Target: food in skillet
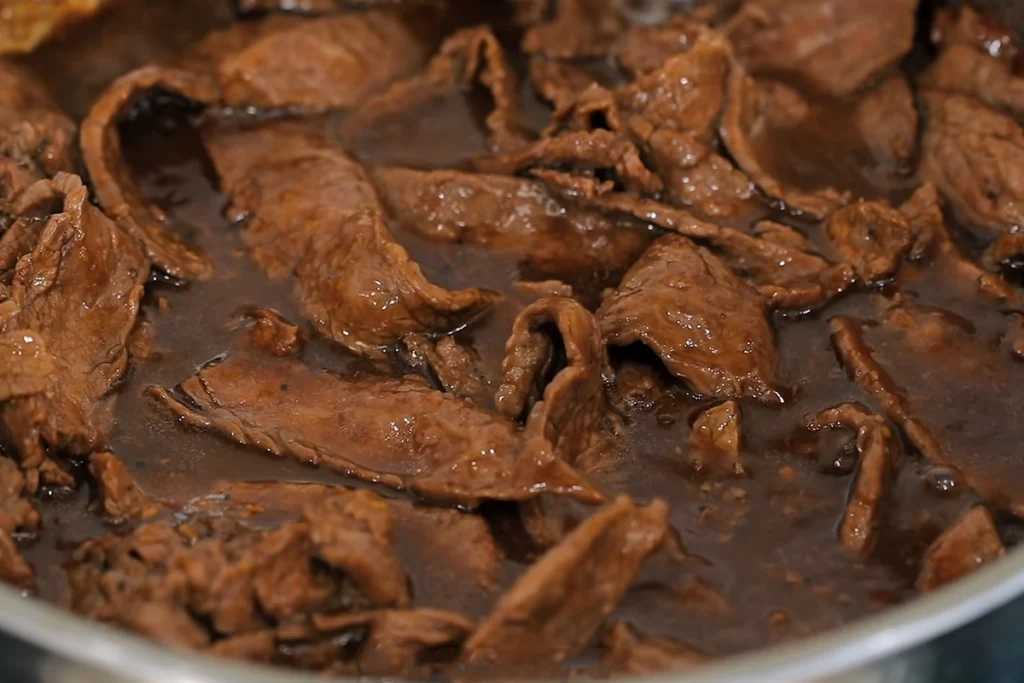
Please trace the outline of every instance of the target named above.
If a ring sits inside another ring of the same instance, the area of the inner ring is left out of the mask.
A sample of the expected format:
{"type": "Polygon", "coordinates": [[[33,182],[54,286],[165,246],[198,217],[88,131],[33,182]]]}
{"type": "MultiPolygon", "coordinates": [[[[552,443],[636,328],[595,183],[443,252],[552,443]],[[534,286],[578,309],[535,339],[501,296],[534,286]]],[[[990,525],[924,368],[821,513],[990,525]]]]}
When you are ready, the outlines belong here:
{"type": "Polygon", "coordinates": [[[1024,305],[1019,274],[1024,216],[1024,106],[1015,39],[993,19],[966,8],[922,8],[913,0],[771,0],[663,5],[645,12],[610,1],[334,3],[224,2],[109,11],[32,55],[0,64],[0,428],[0,578],[21,590],[173,647],[339,675],[463,678],[604,678],[680,669],[823,631],[945,585],[1000,557],[1019,537],[1024,506],[1024,464],[1016,457],[1024,408],[1024,305]],[[117,36],[137,32],[144,13],[149,52],[122,51],[117,36]],[[184,15],[190,31],[160,30],[162,19],[184,15]]]}

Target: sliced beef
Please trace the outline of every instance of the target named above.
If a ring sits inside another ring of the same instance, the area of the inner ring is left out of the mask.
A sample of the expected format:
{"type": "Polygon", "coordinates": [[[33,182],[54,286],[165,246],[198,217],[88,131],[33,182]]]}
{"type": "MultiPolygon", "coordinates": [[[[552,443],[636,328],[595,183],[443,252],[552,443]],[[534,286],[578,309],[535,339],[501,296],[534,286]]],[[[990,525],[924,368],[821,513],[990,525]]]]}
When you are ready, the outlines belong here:
{"type": "Polygon", "coordinates": [[[914,239],[908,220],[903,213],[882,203],[859,200],[853,204],[842,208],[831,215],[825,225],[827,234],[835,252],[840,258],[851,263],[864,282],[871,283],[893,275],[905,254],[911,249],[914,239]]]}
{"type": "Polygon", "coordinates": [[[480,367],[480,359],[474,348],[460,344],[454,337],[447,336],[435,341],[423,335],[411,334],[403,338],[402,343],[406,363],[424,373],[427,379],[436,381],[444,391],[456,397],[469,399],[478,405],[485,406],[490,402],[490,396],[493,392],[492,383],[480,367]]]}
{"type": "Polygon", "coordinates": [[[136,520],[155,513],[157,509],[155,502],[143,491],[122,461],[109,450],[91,454],[89,461],[89,470],[97,486],[100,505],[104,513],[115,522],[122,522],[136,520]]]}
{"type": "Polygon", "coordinates": [[[574,279],[585,273],[588,279],[606,272],[615,277],[622,274],[652,240],[649,231],[614,220],[601,212],[581,207],[550,192],[543,183],[528,179],[450,171],[422,171],[398,168],[379,168],[371,171],[371,176],[388,208],[403,226],[430,240],[462,244],[472,244],[521,256],[521,270],[536,278],[574,279]]]}
{"type": "Polygon", "coordinates": [[[563,59],[574,59],[605,56],[610,53],[616,40],[626,28],[626,18],[620,13],[618,4],[612,0],[560,0],[556,5],[553,17],[529,27],[523,38],[522,49],[528,53],[540,53],[550,58],[563,59]]]}
{"type": "Polygon", "coordinates": [[[736,401],[727,401],[704,410],[699,414],[694,422],[688,441],[691,463],[695,471],[702,473],[720,474],[742,476],[746,474],[746,469],[740,460],[741,446],[741,408],[736,401]]]}
{"type": "Polygon", "coordinates": [[[34,573],[32,568],[22,555],[15,540],[14,533],[32,533],[39,529],[41,522],[40,516],[32,503],[27,497],[29,493],[27,480],[18,464],[6,457],[0,457],[0,579],[13,585],[25,588],[33,587],[34,573]]]}
{"type": "Polygon", "coordinates": [[[506,422],[468,402],[435,390],[417,378],[360,377],[348,379],[306,368],[301,362],[242,352],[204,368],[180,386],[185,402],[163,389],[152,390],[159,400],[187,423],[219,433],[240,443],[399,489],[407,489],[430,500],[474,505],[485,499],[522,500],[547,492],[594,500],[598,494],[552,451],[550,445],[537,435],[523,435],[506,422]]]}
{"type": "Polygon", "coordinates": [[[955,43],[943,49],[935,62],[931,64],[922,79],[922,85],[929,89],[966,95],[977,99],[1020,120],[1024,115],[1024,79],[1017,75],[1006,62],[965,43],[955,43]]]}
{"type": "Polygon", "coordinates": [[[978,101],[962,95],[928,90],[921,97],[926,124],[922,141],[921,178],[934,184],[951,203],[959,216],[970,226],[995,234],[1014,230],[1024,224],[1024,131],[1012,118],[994,111],[978,101]]]}
{"type": "Polygon", "coordinates": [[[272,277],[283,277],[294,270],[304,311],[319,332],[355,352],[366,355],[381,355],[380,347],[397,341],[410,332],[449,332],[486,310],[499,297],[476,289],[449,291],[430,283],[404,249],[394,241],[385,220],[381,201],[361,166],[306,125],[283,120],[253,128],[214,128],[206,131],[206,140],[226,194],[232,195],[234,217],[249,217],[244,234],[255,260],[272,277]]]}
{"type": "Polygon", "coordinates": [[[133,330],[149,266],[136,240],[92,205],[78,176],[59,173],[51,180],[42,180],[39,187],[62,201],[62,211],[50,216],[33,250],[17,261],[10,299],[17,311],[5,326],[10,330],[32,330],[52,357],[53,368],[43,392],[10,400],[0,407],[5,433],[27,469],[40,467],[51,449],[82,455],[93,451],[104,443],[104,431],[109,425],[108,394],[125,372],[128,357],[126,345],[133,330]]]}
{"type": "Polygon", "coordinates": [[[478,627],[464,645],[464,659],[469,665],[523,669],[553,661],[561,661],[582,651],[626,592],[644,561],[662,542],[668,530],[667,517],[668,507],[660,500],[645,508],[636,506],[628,496],[621,496],[608,506],[594,514],[532,566],[499,601],[492,612],[478,627]]]}
{"type": "Polygon", "coordinates": [[[634,77],[639,77],[659,69],[670,58],[691,48],[708,30],[706,26],[688,17],[681,15],[674,15],[665,22],[657,25],[636,24],[631,26],[616,47],[615,57],[619,66],[634,77]]]}
{"type": "Polygon", "coordinates": [[[883,419],[871,413],[860,404],[845,404],[821,412],[809,422],[810,428],[816,431],[826,429],[847,429],[855,432],[858,465],[855,485],[848,501],[839,532],[840,540],[844,547],[863,558],[870,553],[877,538],[882,512],[882,504],[888,488],[896,456],[894,435],[883,419]]]}
{"type": "Polygon", "coordinates": [[[453,93],[469,91],[478,84],[486,90],[493,104],[484,121],[492,151],[510,150],[522,146],[526,139],[525,124],[522,118],[518,77],[508,62],[501,44],[489,28],[482,26],[458,31],[445,40],[439,51],[422,72],[408,79],[398,81],[385,91],[361,103],[344,123],[342,135],[347,140],[357,139],[367,126],[381,123],[398,114],[406,114],[416,108],[440,100],[453,93]]]}
{"type": "Polygon", "coordinates": [[[894,74],[866,92],[855,102],[854,119],[858,134],[865,144],[875,164],[889,178],[905,177],[913,171],[917,153],[919,118],[911,85],[902,74],[894,74]]]}
{"type": "Polygon", "coordinates": [[[24,53],[30,52],[53,35],[73,24],[81,21],[100,11],[104,6],[110,4],[110,0],[52,0],[46,3],[26,2],[13,2],[6,5],[0,19],[0,55],[24,53]]]}
{"type": "Polygon", "coordinates": [[[756,74],[784,74],[801,79],[816,90],[835,96],[850,95],[887,68],[897,63],[910,51],[914,37],[917,0],[757,0],[746,4],[730,22],[726,30],[738,59],[746,69],[756,74]]]}
{"type": "Polygon", "coordinates": [[[735,161],[767,195],[782,201],[790,208],[817,218],[822,218],[849,200],[849,196],[830,187],[812,190],[789,186],[771,173],[765,165],[757,146],[755,136],[772,128],[771,119],[782,116],[787,118],[786,125],[797,125],[805,114],[803,104],[796,93],[755,80],[740,68],[733,68],[729,78],[726,103],[720,126],[720,133],[725,145],[735,161]]]}
{"type": "Polygon", "coordinates": [[[853,267],[846,263],[832,264],[819,255],[810,243],[794,229],[765,220],[756,226],[753,235],[736,230],[725,228],[709,240],[736,274],[755,286],[771,307],[800,311],[820,308],[852,286],[857,278],[853,267]]]}
{"type": "Polygon", "coordinates": [[[611,372],[601,334],[593,315],[575,300],[563,297],[548,297],[540,300],[525,308],[516,319],[506,347],[501,383],[496,392],[495,402],[498,412],[514,420],[527,416],[553,445],[557,453],[571,463],[589,446],[608,410],[604,387],[611,379],[611,372]]]}
{"type": "Polygon", "coordinates": [[[49,385],[56,370],[56,361],[46,348],[41,335],[33,330],[13,329],[17,325],[8,325],[0,335],[0,401],[8,401],[15,398],[21,398],[43,394],[49,385]]]}
{"type": "Polygon", "coordinates": [[[986,564],[1004,556],[1005,549],[990,514],[984,506],[978,505],[970,508],[935,540],[925,554],[922,569],[917,581],[918,589],[925,591],[931,591],[969,574],[986,564]]]}
{"type": "Polygon", "coordinates": [[[690,646],[670,638],[646,635],[627,622],[617,622],[604,637],[602,643],[605,650],[597,670],[604,675],[615,677],[630,676],[646,676],[661,673],[683,671],[705,663],[708,658],[690,646]]]}
{"type": "Polygon", "coordinates": [[[764,299],[708,250],[681,236],[667,234],[652,245],[626,275],[617,290],[605,300],[596,315],[607,343],[618,346],[642,342],[657,353],[670,371],[686,381],[694,392],[707,397],[750,398],[774,404],[781,400],[776,387],[776,346],[764,299]]]}
{"type": "Polygon", "coordinates": [[[301,329],[289,321],[275,309],[251,306],[237,310],[236,316],[241,324],[248,325],[247,338],[249,344],[273,355],[282,357],[299,354],[305,345],[305,335],[301,329]]]}

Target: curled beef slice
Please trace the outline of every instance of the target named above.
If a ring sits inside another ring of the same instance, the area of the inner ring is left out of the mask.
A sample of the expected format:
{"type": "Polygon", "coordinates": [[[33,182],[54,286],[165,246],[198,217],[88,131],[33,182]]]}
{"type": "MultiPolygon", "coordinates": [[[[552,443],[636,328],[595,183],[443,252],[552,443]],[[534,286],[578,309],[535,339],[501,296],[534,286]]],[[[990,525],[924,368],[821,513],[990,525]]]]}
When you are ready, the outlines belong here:
{"type": "Polygon", "coordinates": [[[687,382],[694,392],[707,397],[750,398],[767,403],[778,403],[782,399],[775,388],[777,359],[776,344],[763,297],[738,277],[715,255],[682,236],[666,235],[653,244],[627,273],[619,286],[603,303],[596,315],[606,342],[619,347],[641,341],[657,353],[670,371],[687,382]]]}
{"type": "Polygon", "coordinates": [[[561,661],[580,652],[588,645],[606,617],[613,611],[629,587],[644,561],[662,542],[668,530],[668,505],[658,499],[646,507],[637,507],[628,496],[622,496],[591,516],[526,571],[497,603],[491,613],[465,642],[463,660],[471,665],[528,668],[544,662],[561,661]]]}
{"type": "Polygon", "coordinates": [[[616,41],[626,28],[626,20],[613,0],[559,0],[552,19],[539,22],[528,28],[523,38],[522,48],[524,52],[542,54],[550,58],[561,59],[574,59],[606,56],[611,52],[616,41]]]}
{"type": "Polygon", "coordinates": [[[819,308],[850,288],[856,280],[856,274],[852,266],[844,263],[832,264],[816,253],[812,245],[792,228],[768,221],[757,224],[753,235],[726,227],[709,240],[733,271],[756,287],[772,308],[803,310],[819,308]]]}
{"type": "Polygon", "coordinates": [[[505,56],[504,49],[489,27],[479,26],[458,31],[445,40],[438,52],[421,72],[407,79],[398,80],[383,92],[362,102],[343,124],[342,135],[347,140],[357,138],[365,127],[442,99],[454,93],[470,91],[476,85],[483,86],[494,105],[484,119],[491,151],[509,150],[520,146],[525,142],[518,78],[505,56]]]}
{"type": "Polygon", "coordinates": [[[755,137],[772,129],[771,117],[783,116],[794,119],[788,125],[797,125],[804,115],[797,95],[783,88],[773,87],[755,80],[742,69],[734,66],[729,77],[726,102],[719,129],[723,142],[735,161],[767,195],[785,202],[788,207],[816,218],[822,218],[848,201],[848,196],[830,187],[808,190],[790,186],[774,176],[761,159],[755,137]]]}
{"type": "Polygon", "coordinates": [[[844,547],[861,557],[866,557],[871,551],[876,540],[882,512],[881,506],[889,484],[890,473],[895,465],[895,437],[885,421],[858,404],[845,404],[820,412],[809,423],[811,430],[834,429],[840,428],[856,431],[856,446],[859,459],[855,485],[847,504],[839,531],[840,541],[844,547]]]}
{"type": "Polygon", "coordinates": [[[746,475],[746,469],[740,460],[742,427],[741,422],[742,411],[738,403],[730,400],[704,410],[697,416],[688,439],[692,465],[696,471],[742,476],[746,475]]]}
{"type": "Polygon", "coordinates": [[[726,29],[737,58],[747,70],[757,74],[786,74],[799,78],[818,91],[835,96],[850,95],[875,76],[901,60],[911,49],[914,37],[917,0],[757,0],[745,4],[726,29]]]}
{"type": "Polygon", "coordinates": [[[914,238],[907,217],[901,212],[882,203],[859,200],[853,204],[839,209],[828,218],[825,226],[826,232],[836,254],[845,261],[851,262],[863,282],[871,283],[893,275],[898,268],[903,257],[911,248],[914,238]]]}
{"type": "Polygon", "coordinates": [[[975,98],[1020,120],[1024,115],[1024,79],[1014,73],[1010,65],[999,58],[983,52],[968,44],[954,43],[941,51],[938,57],[922,77],[922,85],[928,89],[961,94],[975,98]]]}
{"type": "Polygon", "coordinates": [[[587,446],[590,439],[599,428],[608,408],[604,387],[612,376],[601,334],[593,315],[575,300],[562,297],[548,297],[531,304],[518,315],[505,349],[501,382],[494,401],[499,413],[515,420],[528,414],[531,421],[539,421],[544,435],[553,445],[557,453],[571,463],[587,446]],[[559,367],[562,353],[565,366],[559,367]]]}
{"type": "Polygon", "coordinates": [[[676,672],[692,668],[707,661],[707,657],[688,645],[670,638],[647,635],[625,622],[617,622],[608,631],[602,641],[605,650],[597,670],[608,676],[642,676],[668,672],[676,672]]]}
{"type": "Polygon", "coordinates": [[[10,300],[17,306],[17,312],[7,324],[10,330],[34,330],[53,359],[54,369],[43,392],[10,400],[2,406],[2,419],[7,435],[27,468],[37,467],[45,460],[47,449],[57,449],[80,455],[91,452],[104,442],[104,429],[109,420],[107,395],[127,369],[127,341],[134,327],[140,301],[148,274],[148,263],[137,242],[89,202],[88,193],[78,176],[60,173],[51,180],[38,181],[63,201],[63,210],[49,218],[34,249],[17,262],[10,300]]]}
{"type": "Polygon", "coordinates": [[[298,282],[297,290],[306,313],[320,333],[359,354],[379,355],[381,346],[399,341],[406,333],[452,331],[487,309],[499,296],[476,289],[448,291],[429,282],[403,248],[394,241],[383,215],[384,209],[371,182],[360,165],[300,122],[279,121],[254,128],[211,128],[204,135],[225,193],[231,195],[234,215],[249,217],[244,236],[257,263],[272,277],[283,277],[294,271],[298,282]]]}
{"type": "Polygon", "coordinates": [[[473,244],[521,256],[523,270],[536,277],[566,279],[586,273],[589,278],[596,273],[622,273],[640,255],[651,239],[648,232],[616,221],[603,213],[566,201],[547,190],[544,184],[530,179],[452,171],[422,171],[399,168],[378,168],[370,172],[385,204],[403,226],[430,240],[463,244],[473,244]]]}
{"type": "Polygon", "coordinates": [[[526,440],[511,424],[466,401],[435,390],[416,378],[397,379],[370,377],[344,379],[328,373],[309,370],[299,361],[240,353],[205,368],[181,385],[184,403],[165,390],[153,389],[155,396],[188,424],[220,433],[234,441],[315,465],[321,465],[354,477],[409,491],[431,500],[475,506],[483,499],[523,500],[545,492],[568,495],[590,501],[600,496],[567,465],[533,440],[526,440]]]}
{"type": "Polygon", "coordinates": [[[924,591],[931,591],[969,574],[982,566],[1003,556],[1005,549],[996,529],[991,515],[983,505],[975,505],[964,513],[930,545],[924,556],[922,569],[917,581],[917,587],[924,591]]]}
{"type": "Polygon", "coordinates": [[[479,355],[474,348],[463,345],[450,336],[435,341],[421,334],[410,334],[403,337],[402,344],[406,363],[424,373],[427,379],[435,381],[444,391],[457,397],[473,400],[477,405],[485,406],[489,403],[492,390],[491,381],[481,368],[479,355]]]}
{"type": "Polygon", "coordinates": [[[218,88],[210,79],[183,71],[153,67],[145,67],[116,79],[98,99],[81,125],[81,141],[82,157],[98,202],[123,228],[141,241],[151,262],[172,276],[182,279],[201,279],[212,275],[212,264],[206,256],[185,242],[170,229],[167,216],[159,208],[147,204],[123,156],[119,128],[120,121],[130,114],[138,95],[155,91],[168,92],[191,101],[210,104],[218,99],[218,88]]]}
{"type": "Polygon", "coordinates": [[[276,310],[262,307],[246,306],[236,311],[236,317],[242,325],[248,325],[247,338],[249,344],[266,352],[281,357],[299,354],[305,345],[305,335],[301,329],[286,319],[276,310]]]}
{"type": "Polygon", "coordinates": [[[925,120],[920,171],[921,178],[934,184],[953,206],[960,218],[970,226],[994,234],[1015,230],[1024,224],[1024,131],[1012,118],[994,111],[978,101],[962,95],[935,91],[925,91],[921,97],[925,120]]]}
{"type": "Polygon", "coordinates": [[[121,522],[139,519],[145,516],[154,514],[158,509],[155,503],[141,488],[135,481],[125,464],[115,455],[107,450],[89,455],[89,470],[97,486],[100,504],[104,513],[116,522],[121,522]]]}

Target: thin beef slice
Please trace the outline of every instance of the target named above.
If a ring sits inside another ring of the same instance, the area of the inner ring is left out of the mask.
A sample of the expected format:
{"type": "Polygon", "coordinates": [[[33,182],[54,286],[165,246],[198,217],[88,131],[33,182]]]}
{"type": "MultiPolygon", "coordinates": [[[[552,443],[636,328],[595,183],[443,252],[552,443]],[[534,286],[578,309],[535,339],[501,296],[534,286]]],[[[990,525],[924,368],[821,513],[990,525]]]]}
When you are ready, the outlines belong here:
{"type": "Polygon", "coordinates": [[[219,433],[232,440],[313,465],[322,465],[347,475],[398,489],[407,489],[430,500],[473,506],[486,499],[524,500],[544,492],[567,495],[591,502],[600,496],[537,436],[520,434],[513,425],[468,402],[438,391],[417,378],[356,377],[347,379],[306,368],[300,361],[239,352],[202,369],[179,386],[183,401],[164,389],[151,390],[158,399],[186,423],[219,433]]]}
{"type": "Polygon", "coordinates": [[[924,591],[934,590],[971,573],[984,565],[1002,557],[1005,553],[1005,548],[999,536],[991,515],[983,505],[977,505],[970,508],[964,513],[934,541],[925,553],[922,569],[917,581],[917,587],[924,591]]]}
{"type": "Polygon", "coordinates": [[[603,622],[621,600],[646,558],[660,546],[668,530],[668,506],[658,499],[646,507],[637,507],[628,496],[621,496],[590,517],[526,571],[505,595],[465,643],[463,659],[470,667],[528,670],[546,662],[558,662],[577,654],[587,646],[603,622]]]}
{"type": "Polygon", "coordinates": [[[655,351],[671,372],[686,381],[695,393],[708,397],[749,398],[768,403],[778,403],[782,398],[775,387],[777,358],[776,344],[763,297],[737,276],[714,254],[680,235],[665,235],[654,243],[628,272],[620,285],[603,303],[596,314],[602,333],[609,344],[620,346],[641,342],[655,351]]]}
{"type": "Polygon", "coordinates": [[[864,283],[871,283],[893,275],[905,254],[912,248],[913,236],[907,217],[901,212],[882,203],[859,200],[853,204],[839,209],[830,216],[825,225],[826,233],[835,251],[840,258],[851,263],[864,283]]]}

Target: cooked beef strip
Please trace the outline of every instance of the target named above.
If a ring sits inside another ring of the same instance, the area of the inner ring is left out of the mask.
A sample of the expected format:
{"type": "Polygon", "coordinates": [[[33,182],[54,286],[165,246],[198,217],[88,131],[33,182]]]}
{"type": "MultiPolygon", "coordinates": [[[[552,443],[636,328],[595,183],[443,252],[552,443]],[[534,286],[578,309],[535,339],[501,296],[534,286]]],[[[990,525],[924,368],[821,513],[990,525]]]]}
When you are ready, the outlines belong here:
{"type": "Polygon", "coordinates": [[[701,23],[683,15],[673,15],[664,24],[652,25],[638,24],[631,26],[616,48],[615,58],[620,67],[635,77],[658,70],[670,57],[688,50],[706,32],[706,27],[701,23]]]}
{"type": "Polygon", "coordinates": [[[89,470],[95,481],[98,489],[100,504],[104,513],[115,522],[121,522],[139,519],[147,515],[155,514],[158,508],[154,501],[140,488],[123,462],[108,450],[91,454],[89,461],[89,470]]]}
{"type": "Polygon", "coordinates": [[[984,564],[997,559],[1005,553],[1005,549],[996,529],[991,514],[981,505],[969,509],[929,547],[925,555],[923,568],[917,582],[918,587],[925,591],[933,590],[975,571],[984,564]]]}
{"type": "Polygon", "coordinates": [[[488,406],[493,389],[491,380],[485,376],[480,368],[480,358],[472,348],[463,346],[451,336],[446,336],[435,342],[424,335],[411,333],[403,338],[402,345],[406,361],[410,366],[423,372],[427,380],[437,382],[444,391],[457,397],[469,399],[481,406],[488,406]]]}
{"type": "Polygon", "coordinates": [[[341,378],[325,372],[313,372],[298,360],[267,357],[243,350],[204,368],[180,386],[184,401],[165,389],[153,388],[153,395],[184,421],[200,428],[218,432],[235,441],[313,465],[320,464],[353,477],[412,492],[427,499],[472,506],[485,499],[524,500],[544,492],[567,495],[592,502],[600,495],[553,452],[545,435],[534,430],[521,435],[512,425],[465,401],[435,390],[417,378],[390,379],[375,377],[341,378]]]}
{"type": "Polygon", "coordinates": [[[769,403],[781,402],[776,373],[776,352],[774,334],[768,319],[765,300],[752,288],[732,273],[726,265],[709,251],[678,235],[666,235],[653,244],[629,271],[616,291],[604,301],[596,316],[608,344],[620,346],[641,342],[656,352],[669,370],[684,380],[698,394],[710,397],[746,397],[769,403]]]}
{"type": "Polygon", "coordinates": [[[705,656],[684,644],[668,638],[643,634],[626,622],[617,622],[608,632],[603,639],[603,644],[606,649],[595,671],[587,671],[588,674],[598,673],[607,676],[644,676],[673,671],[682,671],[699,665],[707,660],[705,656]]]}
{"type": "Polygon", "coordinates": [[[542,668],[547,662],[560,661],[581,651],[622,597],[645,559],[663,542],[667,529],[667,507],[661,500],[640,508],[623,495],[595,514],[535,563],[498,602],[493,611],[476,629],[465,644],[464,659],[469,667],[501,667],[504,672],[542,668]]]}
{"type": "Polygon", "coordinates": [[[847,95],[857,90],[873,77],[898,61],[910,51],[914,37],[916,0],[750,0],[732,20],[726,29],[737,57],[747,70],[759,74],[786,74],[797,77],[819,91],[838,96],[847,95]]]}
{"type": "Polygon", "coordinates": [[[834,212],[826,222],[825,228],[834,250],[839,257],[851,263],[862,280],[868,284],[892,275],[899,266],[901,259],[912,248],[913,236],[907,218],[903,213],[882,203],[860,200],[834,212]]]}

